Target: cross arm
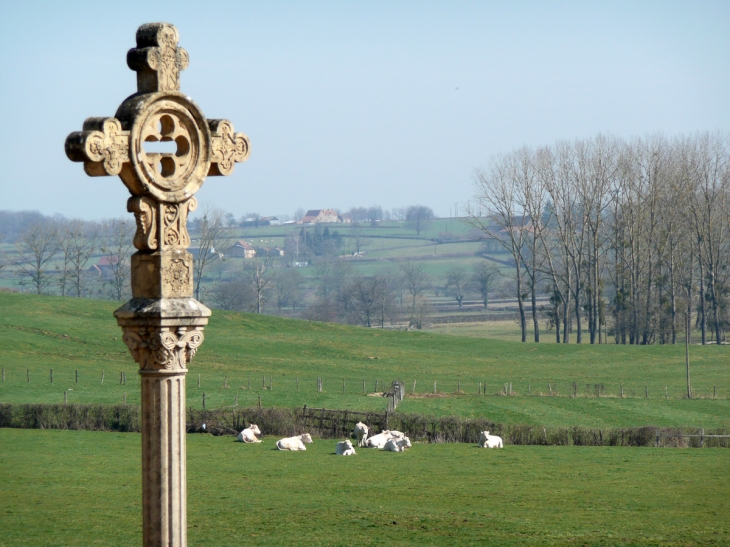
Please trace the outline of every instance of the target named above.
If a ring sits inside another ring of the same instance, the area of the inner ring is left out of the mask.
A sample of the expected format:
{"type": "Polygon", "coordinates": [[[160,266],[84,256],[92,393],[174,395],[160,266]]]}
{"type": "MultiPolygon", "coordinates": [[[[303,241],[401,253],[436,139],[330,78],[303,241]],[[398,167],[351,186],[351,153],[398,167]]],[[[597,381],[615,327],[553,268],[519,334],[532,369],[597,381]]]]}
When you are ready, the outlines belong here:
{"type": "Polygon", "coordinates": [[[230,121],[223,119],[207,119],[211,134],[211,165],[207,176],[225,176],[230,175],[233,171],[236,162],[245,162],[250,154],[250,142],[247,136],[242,133],[234,133],[233,125],[230,121]]]}
{"type": "Polygon", "coordinates": [[[109,176],[118,175],[121,171],[124,163],[129,161],[129,132],[122,130],[121,122],[115,118],[92,117],[85,120],[82,131],[69,134],[65,143],[66,156],[72,161],[84,163],[84,170],[90,176],[109,176]]]}

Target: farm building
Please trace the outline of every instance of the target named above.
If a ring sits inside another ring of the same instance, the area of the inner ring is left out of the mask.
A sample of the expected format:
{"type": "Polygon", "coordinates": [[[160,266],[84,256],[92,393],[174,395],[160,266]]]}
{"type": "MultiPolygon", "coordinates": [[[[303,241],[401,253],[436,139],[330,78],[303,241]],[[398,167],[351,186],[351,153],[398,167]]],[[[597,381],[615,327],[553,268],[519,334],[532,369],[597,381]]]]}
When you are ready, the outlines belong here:
{"type": "Polygon", "coordinates": [[[300,222],[303,224],[332,223],[344,222],[343,217],[333,209],[324,209],[320,210],[308,210],[300,222]]]}
{"type": "Polygon", "coordinates": [[[234,245],[228,249],[228,255],[232,257],[252,258],[256,258],[256,251],[250,244],[243,240],[239,240],[234,243],[234,245]]]}

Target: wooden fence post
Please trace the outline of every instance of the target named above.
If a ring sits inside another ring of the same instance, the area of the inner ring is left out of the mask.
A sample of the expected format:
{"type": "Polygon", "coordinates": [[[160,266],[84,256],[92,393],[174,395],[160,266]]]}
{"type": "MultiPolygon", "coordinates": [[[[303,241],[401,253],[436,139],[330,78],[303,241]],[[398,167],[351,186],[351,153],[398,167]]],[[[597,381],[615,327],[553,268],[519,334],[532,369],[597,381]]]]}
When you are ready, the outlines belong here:
{"type": "Polygon", "coordinates": [[[78,370],[75,370],[75,383],[78,383],[78,370]]]}
{"type": "Polygon", "coordinates": [[[5,382],[5,368],[2,368],[2,382],[5,382]]]}
{"type": "Polygon", "coordinates": [[[377,394],[378,390],[378,379],[376,379],[375,382],[375,388],[374,390],[377,394]]]}
{"type": "Polygon", "coordinates": [[[624,396],[623,390],[623,386],[621,384],[620,387],[620,397],[623,398],[624,396]]]}
{"type": "Polygon", "coordinates": [[[126,391],[123,395],[123,405],[126,405],[127,403],[127,395],[126,391]]]}
{"type": "Polygon", "coordinates": [[[512,382],[509,382],[509,394],[512,395],[512,382]]]}
{"type": "Polygon", "coordinates": [[[531,383],[528,383],[528,395],[531,395],[531,383]]]}
{"type": "Polygon", "coordinates": [[[416,380],[414,380],[412,390],[412,395],[415,395],[416,385],[416,380]]]}
{"type": "Polygon", "coordinates": [[[227,374],[225,374],[224,377],[224,386],[222,387],[227,388],[228,388],[227,379],[227,374]]]}
{"type": "Polygon", "coordinates": [[[251,375],[249,372],[248,381],[248,388],[250,391],[251,387],[251,375]]]}
{"type": "Polygon", "coordinates": [[[668,386],[665,386],[665,398],[668,398],[668,386]]]}
{"type": "Polygon", "coordinates": [[[548,384],[549,388],[549,393],[552,397],[553,392],[552,394],[552,388],[550,383],[548,384]]]}
{"type": "Polygon", "coordinates": [[[102,386],[104,381],[105,372],[106,371],[102,370],[101,381],[102,386]]]}
{"type": "Polygon", "coordinates": [[[123,373],[124,372],[120,371],[120,380],[119,382],[121,386],[123,382],[123,373]]]}
{"type": "Polygon", "coordinates": [[[457,393],[461,393],[461,389],[460,380],[458,382],[457,389],[457,393]]]}
{"type": "Polygon", "coordinates": [[[344,396],[345,392],[345,378],[343,378],[342,387],[342,393],[344,396]]]}
{"type": "Polygon", "coordinates": [[[296,390],[299,391],[299,379],[300,378],[296,377],[296,390]]]}
{"type": "Polygon", "coordinates": [[[479,385],[479,392],[478,392],[480,396],[482,393],[482,383],[480,380],[479,385]]]}
{"type": "Polygon", "coordinates": [[[437,381],[434,381],[434,385],[433,392],[435,395],[437,392],[437,381]]]}
{"type": "Polygon", "coordinates": [[[26,370],[27,376],[27,381],[29,384],[30,380],[30,376],[29,369],[26,370]]]}
{"type": "Polygon", "coordinates": [[[50,369],[50,383],[54,382],[53,381],[53,369],[50,369]]]}
{"type": "Polygon", "coordinates": [[[273,391],[273,375],[270,375],[270,379],[269,390],[272,391],[273,391]]]}
{"type": "Polygon", "coordinates": [[[262,389],[266,389],[265,379],[265,375],[263,375],[262,380],[262,389]]]}
{"type": "Polygon", "coordinates": [[[259,394],[258,399],[258,408],[261,408],[261,397],[259,394]]]}
{"type": "Polygon", "coordinates": [[[713,386],[713,398],[716,398],[716,386],[713,386]]]}
{"type": "Polygon", "coordinates": [[[202,407],[204,411],[206,408],[206,394],[207,393],[203,392],[202,401],[202,407]]]}
{"type": "Polygon", "coordinates": [[[645,386],[645,398],[648,398],[648,386],[645,386]]]}
{"type": "Polygon", "coordinates": [[[64,391],[64,404],[67,404],[67,391],[64,391]]]}
{"type": "Polygon", "coordinates": [[[199,390],[201,386],[201,376],[199,373],[198,378],[197,386],[199,390]]]}

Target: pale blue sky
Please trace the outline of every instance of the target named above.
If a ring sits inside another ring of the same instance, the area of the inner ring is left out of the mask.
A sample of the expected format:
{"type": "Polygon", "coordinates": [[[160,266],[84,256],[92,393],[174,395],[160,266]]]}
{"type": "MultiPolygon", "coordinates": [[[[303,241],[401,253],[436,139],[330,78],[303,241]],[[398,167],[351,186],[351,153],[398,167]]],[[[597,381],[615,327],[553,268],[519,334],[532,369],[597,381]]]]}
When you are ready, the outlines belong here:
{"type": "Polygon", "coordinates": [[[380,205],[387,209],[418,203],[432,207],[438,215],[447,215],[455,202],[464,203],[472,193],[471,173],[495,154],[603,133],[628,138],[661,132],[669,136],[708,130],[728,130],[730,119],[730,1],[657,2],[296,2],[0,1],[0,153],[2,209],[31,209],[89,219],[126,215],[127,191],[118,178],[89,178],[63,154],[64,138],[90,116],[112,116],[123,99],[135,91],[135,74],[126,67],[126,51],[135,45],[135,29],[144,22],[165,21],[177,26],[191,61],[180,88],[194,99],[208,118],[226,117],[252,140],[251,158],[229,177],[210,177],[198,194],[199,202],[221,207],[239,216],[252,210],[263,214],[292,214],[295,209],[380,205]]]}

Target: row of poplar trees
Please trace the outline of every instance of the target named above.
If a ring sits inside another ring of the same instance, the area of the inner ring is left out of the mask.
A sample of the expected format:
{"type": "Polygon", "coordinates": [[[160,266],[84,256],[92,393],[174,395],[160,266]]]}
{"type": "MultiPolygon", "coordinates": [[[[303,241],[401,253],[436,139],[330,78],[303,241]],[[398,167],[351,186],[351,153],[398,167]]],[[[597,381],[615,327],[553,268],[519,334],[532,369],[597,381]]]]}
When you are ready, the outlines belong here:
{"type": "Polygon", "coordinates": [[[535,341],[540,341],[537,296],[548,295],[550,303],[545,309],[558,342],[569,343],[573,334],[576,342],[607,343],[609,334],[617,344],[675,343],[696,328],[700,331],[702,343],[722,343],[730,306],[730,246],[727,238],[730,227],[730,143],[729,135],[718,132],[668,138],[660,134],[628,141],[602,135],[586,140],[558,143],[538,149],[523,148],[492,159],[488,167],[474,171],[475,195],[469,206],[469,222],[500,243],[513,257],[523,342],[527,340],[527,314],[531,311],[535,341]]]}

